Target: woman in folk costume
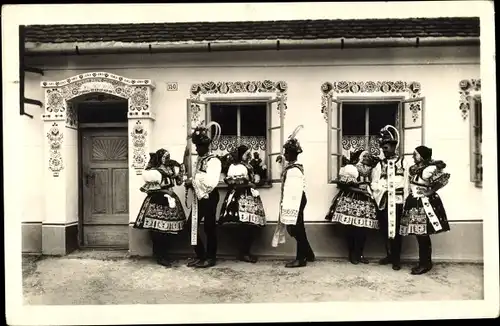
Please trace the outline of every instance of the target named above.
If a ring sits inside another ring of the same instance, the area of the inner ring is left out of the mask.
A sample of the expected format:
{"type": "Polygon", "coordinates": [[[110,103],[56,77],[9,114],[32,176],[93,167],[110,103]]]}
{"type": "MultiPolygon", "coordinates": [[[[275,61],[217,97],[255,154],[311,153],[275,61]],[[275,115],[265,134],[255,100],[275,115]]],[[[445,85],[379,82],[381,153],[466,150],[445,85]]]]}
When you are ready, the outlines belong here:
{"type": "Polygon", "coordinates": [[[349,163],[340,170],[338,180],[336,180],[337,185],[340,190],[333,200],[331,207],[325,219],[345,226],[347,244],[349,253],[349,261],[353,264],[357,264],[360,262],[367,264],[368,260],[363,257],[363,252],[368,229],[378,229],[377,210],[376,204],[371,194],[370,182],[372,169],[376,163],[376,158],[372,157],[367,151],[360,150],[351,154],[349,163]]]}
{"type": "Polygon", "coordinates": [[[249,163],[251,156],[250,150],[246,145],[242,145],[237,148],[236,161],[230,165],[225,181],[229,188],[221,208],[219,224],[236,224],[240,225],[238,234],[239,242],[239,250],[238,259],[242,261],[253,263],[257,261],[256,257],[250,254],[251,246],[256,236],[256,231],[261,227],[265,226],[266,222],[264,207],[258,192],[253,184],[254,176],[253,170],[249,163]]]}
{"type": "Polygon", "coordinates": [[[405,203],[403,215],[399,232],[402,236],[411,235],[416,235],[419,247],[419,264],[411,270],[411,274],[418,275],[426,273],[432,269],[432,262],[431,258],[432,250],[430,235],[448,231],[451,229],[447,220],[446,212],[437,191],[447,185],[451,174],[443,172],[447,165],[442,161],[434,161],[432,158],[432,149],[424,146],[418,146],[413,153],[414,165],[410,166],[409,173],[410,191],[405,203]]]}
{"type": "MultiPolygon", "coordinates": [[[[304,222],[304,211],[307,201],[305,190],[305,183],[304,170],[302,164],[297,163],[297,158],[299,154],[303,152],[299,142],[295,137],[298,132],[303,126],[299,125],[289,137],[283,147],[285,151],[283,155],[286,163],[281,176],[282,182],[278,224],[274,233],[272,242],[272,246],[275,247],[285,242],[285,230],[297,241],[297,248],[296,259],[286,264],[285,267],[290,268],[301,267],[306,266],[308,261],[310,262],[315,260],[315,256],[307,238],[304,222]]],[[[276,161],[281,162],[282,158],[280,155],[276,161]]]]}
{"type": "Polygon", "coordinates": [[[383,265],[392,264],[392,270],[400,270],[401,242],[401,237],[398,231],[403,210],[404,202],[408,192],[408,169],[404,157],[397,155],[397,149],[399,145],[399,133],[395,127],[388,125],[383,128],[380,132],[379,144],[384,154],[384,158],[375,167],[372,172],[372,181],[371,183],[372,193],[379,210],[378,214],[379,226],[385,242],[387,255],[378,262],[383,265]]]}
{"type": "MultiPolygon", "coordinates": [[[[216,214],[219,197],[219,193],[216,187],[219,183],[222,166],[219,158],[210,152],[210,146],[212,142],[218,140],[221,131],[219,123],[211,122],[204,126],[202,121],[200,126],[196,127],[190,136],[192,143],[195,144],[198,156],[195,170],[192,177],[185,181],[185,185],[187,189],[192,189],[194,193],[193,198],[190,221],[191,231],[191,243],[194,249],[196,256],[193,260],[188,263],[188,267],[205,268],[215,266],[216,262],[217,244],[216,221],[216,214]],[[207,243],[206,249],[198,233],[198,228],[202,219],[204,220],[204,227],[207,243]],[[210,129],[213,125],[216,130],[215,134],[213,138],[209,135],[210,129]]],[[[187,146],[185,156],[190,155],[188,147],[187,146]]]]}
{"type": "Polygon", "coordinates": [[[165,249],[169,247],[170,235],[178,233],[183,230],[186,220],[185,213],[179,198],[172,189],[175,185],[179,186],[182,184],[185,171],[183,165],[171,159],[168,151],[164,149],[160,149],[155,153],[150,153],[150,160],[143,174],[145,184],[139,189],[147,194],[134,224],[134,228],[152,230],[153,254],[159,264],[167,267],[172,266],[165,249]]]}

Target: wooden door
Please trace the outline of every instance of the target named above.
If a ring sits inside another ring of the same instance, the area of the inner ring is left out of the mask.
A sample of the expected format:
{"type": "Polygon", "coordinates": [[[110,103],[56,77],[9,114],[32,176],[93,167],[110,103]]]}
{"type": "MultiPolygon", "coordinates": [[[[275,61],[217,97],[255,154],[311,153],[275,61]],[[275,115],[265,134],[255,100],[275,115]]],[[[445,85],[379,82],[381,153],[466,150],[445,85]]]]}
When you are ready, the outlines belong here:
{"type": "Polygon", "coordinates": [[[83,238],[82,245],[86,247],[104,247],[122,249],[128,249],[129,196],[128,167],[128,138],[126,129],[100,130],[82,130],[82,169],[81,174],[82,180],[83,220],[82,218],[83,238]]]}

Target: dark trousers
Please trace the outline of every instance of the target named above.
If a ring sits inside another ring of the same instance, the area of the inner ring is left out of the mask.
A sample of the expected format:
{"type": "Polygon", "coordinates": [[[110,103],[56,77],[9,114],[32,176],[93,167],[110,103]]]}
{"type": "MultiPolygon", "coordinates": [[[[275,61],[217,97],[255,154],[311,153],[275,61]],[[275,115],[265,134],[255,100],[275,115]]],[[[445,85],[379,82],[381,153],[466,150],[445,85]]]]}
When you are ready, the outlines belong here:
{"type": "Polygon", "coordinates": [[[418,235],[417,238],[419,249],[419,265],[423,267],[431,267],[432,265],[432,247],[431,240],[429,235],[418,235]]]}
{"type": "Polygon", "coordinates": [[[297,243],[297,248],[296,259],[301,261],[305,260],[309,257],[312,257],[314,254],[312,249],[307,238],[304,222],[304,209],[307,203],[307,199],[304,192],[301,202],[297,221],[296,225],[291,225],[287,226],[287,230],[290,236],[294,237],[297,243]]]}
{"type": "MultiPolygon", "coordinates": [[[[215,259],[217,251],[217,238],[216,219],[217,207],[219,199],[219,191],[216,189],[209,194],[209,198],[198,200],[198,225],[199,227],[203,217],[204,223],[204,231],[206,236],[207,244],[206,250],[200,235],[200,231],[198,228],[197,241],[197,245],[193,246],[197,258],[202,260],[207,259],[215,259]]],[[[191,233],[192,218],[190,216],[187,229],[191,233]]]]}
{"type": "Polygon", "coordinates": [[[353,226],[350,225],[346,227],[346,238],[349,254],[349,259],[353,259],[357,260],[360,259],[363,254],[365,244],[367,235],[367,229],[365,228],[353,226]]]}
{"type": "Polygon", "coordinates": [[[238,245],[238,254],[241,256],[251,255],[250,254],[251,247],[254,241],[258,231],[258,227],[251,225],[244,224],[239,226],[238,225],[238,229],[235,233],[238,237],[237,241],[238,245]]]}
{"type": "Polygon", "coordinates": [[[400,233],[399,235],[400,221],[402,216],[403,210],[403,204],[396,204],[396,218],[395,239],[388,239],[388,211],[387,207],[383,210],[379,212],[379,224],[381,232],[384,238],[386,248],[387,256],[391,261],[391,263],[396,264],[400,263],[401,250],[402,240],[400,233]]]}
{"type": "Polygon", "coordinates": [[[165,233],[153,231],[151,233],[152,246],[153,250],[153,256],[157,259],[169,259],[168,250],[170,246],[170,240],[171,235],[165,233]]]}

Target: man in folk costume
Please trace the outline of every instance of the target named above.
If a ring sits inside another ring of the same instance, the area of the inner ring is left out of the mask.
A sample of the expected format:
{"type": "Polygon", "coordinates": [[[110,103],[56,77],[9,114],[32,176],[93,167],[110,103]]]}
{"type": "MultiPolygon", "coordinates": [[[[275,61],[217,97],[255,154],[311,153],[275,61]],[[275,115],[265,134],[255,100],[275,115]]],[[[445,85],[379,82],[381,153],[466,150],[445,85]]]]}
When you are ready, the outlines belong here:
{"type": "Polygon", "coordinates": [[[196,256],[193,260],[188,263],[189,267],[205,268],[216,265],[217,240],[216,225],[216,214],[219,197],[219,193],[216,188],[219,182],[222,167],[221,162],[218,157],[210,153],[210,145],[220,137],[220,125],[215,122],[211,122],[205,126],[201,125],[195,128],[190,137],[193,144],[195,144],[198,157],[195,170],[192,177],[185,182],[186,188],[194,190],[190,221],[191,231],[191,244],[193,245],[196,256]],[[207,246],[206,251],[198,232],[198,227],[202,219],[204,219],[204,229],[207,242],[207,246]],[[210,137],[209,133],[212,126],[215,126],[216,130],[214,137],[210,137]]]}
{"type": "Polygon", "coordinates": [[[379,212],[378,213],[379,225],[385,240],[387,256],[378,262],[383,265],[392,264],[393,270],[400,270],[401,240],[401,235],[399,234],[400,222],[403,212],[403,208],[405,200],[408,194],[408,170],[403,158],[396,153],[399,145],[399,133],[395,127],[388,125],[383,128],[380,132],[379,144],[384,154],[384,159],[379,162],[372,171],[372,181],[371,185],[374,198],[377,204],[379,212]]]}
{"type": "MultiPolygon", "coordinates": [[[[299,142],[295,137],[298,132],[304,126],[300,125],[295,130],[289,137],[284,146],[284,158],[286,163],[281,176],[282,180],[281,194],[278,223],[272,241],[272,246],[275,247],[285,242],[285,228],[290,236],[294,237],[297,243],[296,259],[286,264],[285,267],[290,268],[301,267],[306,266],[308,261],[310,262],[315,260],[315,256],[307,238],[304,222],[304,211],[307,201],[305,190],[305,183],[304,170],[302,164],[297,163],[297,158],[299,154],[303,152],[299,142]]],[[[282,158],[278,157],[277,161],[281,162],[282,158]]]]}

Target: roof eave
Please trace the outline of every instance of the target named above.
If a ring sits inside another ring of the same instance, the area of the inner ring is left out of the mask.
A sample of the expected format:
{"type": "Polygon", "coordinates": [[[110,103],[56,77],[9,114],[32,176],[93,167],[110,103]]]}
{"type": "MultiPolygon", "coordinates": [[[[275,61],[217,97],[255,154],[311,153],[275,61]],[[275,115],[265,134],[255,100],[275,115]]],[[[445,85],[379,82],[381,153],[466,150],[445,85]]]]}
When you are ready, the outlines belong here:
{"type": "Polygon", "coordinates": [[[47,55],[66,55],[105,54],[145,53],[194,52],[239,51],[274,50],[311,49],[330,49],[396,47],[418,47],[441,46],[478,46],[480,42],[480,37],[427,37],[419,38],[371,38],[361,39],[347,38],[300,40],[277,39],[273,40],[227,40],[172,42],[146,42],[142,43],[128,42],[83,42],[61,43],[41,43],[25,42],[25,53],[30,56],[47,55]]]}

